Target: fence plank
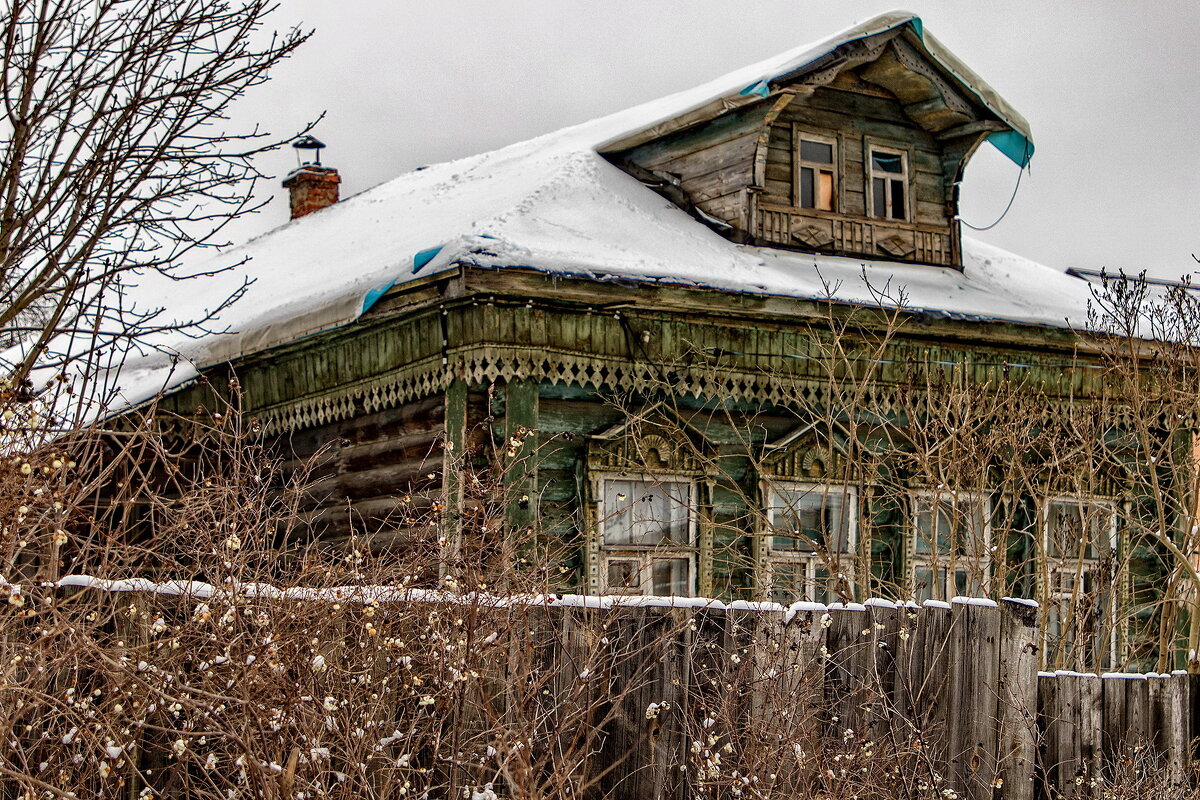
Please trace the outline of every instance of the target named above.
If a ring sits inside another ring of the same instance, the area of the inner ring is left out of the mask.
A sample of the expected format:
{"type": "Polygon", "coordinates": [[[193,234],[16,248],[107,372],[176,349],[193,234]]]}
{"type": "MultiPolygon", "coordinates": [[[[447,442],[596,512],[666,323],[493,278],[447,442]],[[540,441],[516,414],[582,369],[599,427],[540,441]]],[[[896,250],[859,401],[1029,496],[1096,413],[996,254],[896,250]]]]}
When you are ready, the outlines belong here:
{"type": "Polygon", "coordinates": [[[900,705],[898,687],[899,674],[898,659],[900,640],[899,635],[903,612],[896,604],[885,601],[867,601],[867,613],[871,622],[872,642],[870,649],[873,682],[870,721],[870,735],[877,741],[893,741],[895,736],[899,735],[902,742],[908,726],[899,718],[900,705]]]}
{"type": "Polygon", "coordinates": [[[1078,739],[1079,761],[1077,768],[1077,777],[1082,779],[1081,790],[1083,794],[1090,795],[1094,787],[1100,785],[1102,761],[1103,706],[1102,679],[1097,675],[1074,676],[1067,679],[1077,682],[1079,690],[1076,714],[1075,734],[1078,739]]]}
{"type": "Polygon", "coordinates": [[[1119,757],[1125,745],[1126,739],[1126,683],[1127,677],[1121,674],[1112,673],[1102,677],[1103,724],[1102,747],[1105,758],[1109,760],[1119,757]]]}
{"type": "Polygon", "coordinates": [[[1033,800],[1037,738],[1037,687],[1036,676],[1039,658],[1038,610],[1037,605],[1005,598],[1000,604],[1001,614],[998,709],[1000,724],[1000,740],[998,754],[998,770],[1004,797],[1008,800],[1033,800]]]}
{"type": "Polygon", "coordinates": [[[619,700],[620,713],[611,726],[602,757],[614,767],[601,783],[604,791],[614,796],[657,798],[682,798],[682,775],[677,766],[686,759],[681,720],[685,707],[685,691],[689,678],[689,664],[684,656],[689,650],[690,628],[682,620],[689,610],[657,607],[622,608],[613,618],[611,639],[619,643],[620,655],[614,665],[614,684],[627,694],[619,700]]]}
{"type": "Polygon", "coordinates": [[[1137,676],[1136,679],[1126,681],[1125,720],[1125,747],[1128,748],[1153,742],[1153,732],[1150,726],[1149,683],[1145,676],[1137,676]]]}
{"type": "Polygon", "coordinates": [[[1053,731],[1053,718],[1057,685],[1053,673],[1038,672],[1037,682],[1037,723],[1039,734],[1037,761],[1035,772],[1035,797],[1046,797],[1050,789],[1055,783],[1057,777],[1051,767],[1057,748],[1050,738],[1053,731]]]}
{"type": "MultiPolygon", "coordinates": [[[[781,683],[778,695],[787,706],[786,713],[791,715],[793,729],[800,739],[808,732],[819,733],[825,721],[825,698],[824,685],[826,637],[828,616],[824,608],[794,610],[784,627],[781,645],[783,651],[779,663],[781,683]]],[[[787,753],[776,769],[782,786],[800,786],[812,780],[815,764],[807,767],[801,764],[799,759],[786,757],[787,753]]]]}
{"type": "Polygon", "coordinates": [[[1000,614],[997,607],[956,601],[952,604],[950,640],[950,675],[952,712],[949,716],[949,765],[955,788],[973,800],[991,800],[997,778],[999,667],[1000,614]]]}
{"type": "Polygon", "coordinates": [[[1186,674],[1166,676],[1159,679],[1159,725],[1160,737],[1159,744],[1165,755],[1168,778],[1173,785],[1183,783],[1187,767],[1187,752],[1189,745],[1187,734],[1190,726],[1188,718],[1189,713],[1187,692],[1188,688],[1186,674]]]}
{"type": "Polygon", "coordinates": [[[914,705],[917,710],[916,718],[921,743],[927,748],[933,763],[944,765],[948,762],[948,716],[950,709],[950,683],[949,679],[951,612],[949,604],[930,602],[919,613],[918,633],[920,644],[919,650],[922,663],[919,675],[919,685],[914,696],[914,705]]]}
{"type": "Polygon", "coordinates": [[[864,705],[867,699],[868,676],[871,641],[868,618],[863,605],[834,605],[829,611],[831,623],[827,633],[826,688],[830,714],[831,731],[837,736],[844,736],[846,731],[852,731],[854,736],[861,735],[865,728],[866,716],[864,705]]]}

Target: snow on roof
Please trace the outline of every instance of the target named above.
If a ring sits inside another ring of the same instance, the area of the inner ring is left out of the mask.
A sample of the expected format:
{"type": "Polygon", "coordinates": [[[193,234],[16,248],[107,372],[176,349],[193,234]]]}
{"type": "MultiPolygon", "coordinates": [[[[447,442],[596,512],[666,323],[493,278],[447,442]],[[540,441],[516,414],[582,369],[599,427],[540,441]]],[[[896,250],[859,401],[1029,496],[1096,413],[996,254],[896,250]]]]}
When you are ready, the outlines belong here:
{"type": "Polygon", "coordinates": [[[617,113],[487,153],[416,170],[281,227],[216,257],[211,264],[246,263],[225,274],[179,283],[148,276],[128,293],[143,308],[165,307],[174,319],[194,319],[215,308],[246,279],[252,281],[239,301],[221,312],[214,325],[226,332],[191,338],[176,333],[150,342],[159,349],[130,355],[120,373],[117,405],[135,405],[193,379],[202,368],[353,322],[389,287],[466,263],[486,268],[523,267],[599,280],[622,279],[871,305],[896,303],[879,297],[879,288],[904,291],[906,307],[944,314],[1060,327],[1085,322],[1090,294],[1087,282],[982,243],[966,240],[964,270],[796,253],[731,243],[602,158],[597,151],[607,144],[725,98],[744,97],[743,90],[798,68],[846,42],[908,23],[920,31],[920,20],[906,13],[892,13],[682,92],[617,113]]]}

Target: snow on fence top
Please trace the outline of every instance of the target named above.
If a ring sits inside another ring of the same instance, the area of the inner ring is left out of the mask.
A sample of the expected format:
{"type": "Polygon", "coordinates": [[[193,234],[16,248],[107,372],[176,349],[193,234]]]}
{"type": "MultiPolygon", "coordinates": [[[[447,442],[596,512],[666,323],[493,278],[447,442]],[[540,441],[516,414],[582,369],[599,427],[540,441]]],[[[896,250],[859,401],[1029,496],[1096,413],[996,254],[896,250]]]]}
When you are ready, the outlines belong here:
{"type": "MultiPolygon", "coordinates": [[[[952,608],[952,604],[997,608],[997,602],[986,598],[956,597],[949,603],[929,599],[922,604],[911,601],[897,602],[880,598],[869,599],[862,603],[822,603],[801,601],[786,605],[775,602],[738,600],[726,602],[711,598],[671,596],[549,594],[522,593],[509,595],[376,585],[350,585],[331,587],[279,587],[264,583],[245,583],[223,587],[200,581],[183,580],[153,581],[145,578],[105,579],[77,573],[42,586],[85,588],[115,593],[134,592],[210,599],[215,597],[272,598],[303,601],[369,603],[421,602],[504,607],[538,606],[600,609],[654,607],[723,610],[783,614],[788,621],[798,614],[833,610],[866,611],[868,607],[893,609],[952,608]]],[[[11,597],[22,597],[23,591],[19,584],[11,584],[0,577],[0,587],[7,588],[11,597]]],[[[1003,598],[1008,602],[1037,607],[1036,601],[1010,598],[1003,598]]]]}

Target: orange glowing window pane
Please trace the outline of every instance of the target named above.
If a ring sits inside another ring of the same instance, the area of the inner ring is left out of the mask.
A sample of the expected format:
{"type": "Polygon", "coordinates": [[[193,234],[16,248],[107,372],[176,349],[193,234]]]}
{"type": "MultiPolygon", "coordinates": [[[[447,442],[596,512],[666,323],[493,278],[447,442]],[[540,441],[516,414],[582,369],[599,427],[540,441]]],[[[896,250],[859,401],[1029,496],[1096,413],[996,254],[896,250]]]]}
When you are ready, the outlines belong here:
{"type": "Polygon", "coordinates": [[[832,172],[824,171],[820,171],[819,176],[817,203],[817,207],[822,210],[835,210],[834,199],[834,180],[832,172]]]}

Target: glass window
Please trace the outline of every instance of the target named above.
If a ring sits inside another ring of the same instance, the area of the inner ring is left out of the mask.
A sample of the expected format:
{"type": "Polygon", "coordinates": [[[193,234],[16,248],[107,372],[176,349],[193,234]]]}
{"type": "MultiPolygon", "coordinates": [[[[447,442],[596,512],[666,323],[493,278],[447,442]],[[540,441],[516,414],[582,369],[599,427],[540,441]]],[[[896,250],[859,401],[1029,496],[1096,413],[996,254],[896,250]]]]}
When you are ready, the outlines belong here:
{"type": "Polygon", "coordinates": [[[906,154],[902,152],[871,147],[868,165],[869,170],[872,217],[906,220],[908,204],[907,198],[908,175],[906,154]]]}
{"type": "Polygon", "coordinates": [[[692,483],[686,480],[620,476],[602,478],[600,482],[599,525],[600,548],[603,561],[604,591],[615,594],[690,595],[694,593],[695,573],[694,518],[692,483]]]}
{"type": "Polygon", "coordinates": [[[768,542],[768,562],[772,598],[784,603],[799,600],[831,601],[844,598],[853,584],[857,496],[853,487],[844,485],[786,484],[771,486],[768,498],[768,516],[770,527],[768,542]]]}
{"type": "Polygon", "coordinates": [[[798,149],[797,155],[798,203],[800,207],[821,210],[836,211],[837,189],[836,144],[834,140],[815,136],[804,132],[797,133],[798,149]]]}
{"type": "Polygon", "coordinates": [[[1071,668],[1088,670],[1113,666],[1117,643],[1116,593],[1114,589],[1116,571],[1117,517],[1115,505],[1110,500],[1060,497],[1047,500],[1043,508],[1044,593],[1047,610],[1046,639],[1048,663],[1061,663],[1071,668]]]}
{"type": "Polygon", "coordinates": [[[609,479],[604,481],[604,544],[609,545],[625,545],[654,546],[673,543],[687,543],[688,537],[690,483],[655,483],[642,480],[620,479],[609,479]]]}
{"type": "Polygon", "coordinates": [[[989,505],[986,498],[978,494],[941,492],[914,494],[909,566],[910,586],[917,600],[935,599],[948,600],[956,595],[977,596],[986,592],[989,566],[990,544],[989,505]]]}

